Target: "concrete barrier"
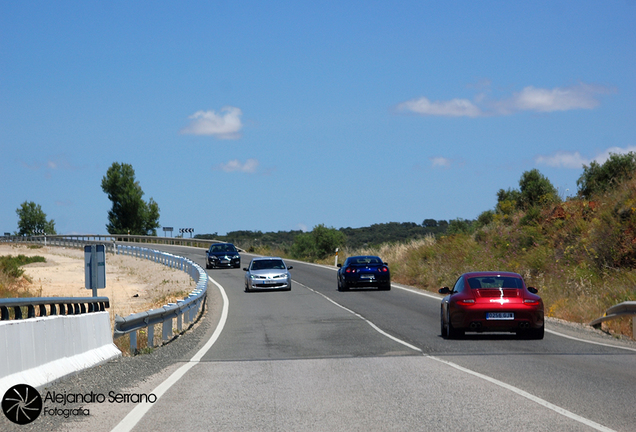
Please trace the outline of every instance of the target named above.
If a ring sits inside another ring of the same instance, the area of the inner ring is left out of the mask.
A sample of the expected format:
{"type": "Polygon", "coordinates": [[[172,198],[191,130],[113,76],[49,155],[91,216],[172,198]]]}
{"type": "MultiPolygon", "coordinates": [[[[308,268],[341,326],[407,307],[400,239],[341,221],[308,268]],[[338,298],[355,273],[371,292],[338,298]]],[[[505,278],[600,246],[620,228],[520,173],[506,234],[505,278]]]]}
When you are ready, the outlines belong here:
{"type": "Polygon", "coordinates": [[[6,390],[16,384],[28,384],[37,388],[71,374],[121,356],[120,352],[113,342],[108,311],[79,315],[50,316],[11,321],[0,321],[0,394],[4,394],[6,390]]]}

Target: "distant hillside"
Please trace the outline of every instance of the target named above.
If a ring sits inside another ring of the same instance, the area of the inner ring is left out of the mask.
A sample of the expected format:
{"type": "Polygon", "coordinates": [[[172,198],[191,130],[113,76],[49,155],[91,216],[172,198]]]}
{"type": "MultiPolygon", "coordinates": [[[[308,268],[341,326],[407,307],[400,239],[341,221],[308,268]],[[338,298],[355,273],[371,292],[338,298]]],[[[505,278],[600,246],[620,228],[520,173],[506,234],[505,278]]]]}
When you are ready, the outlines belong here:
{"type": "MultiPolygon", "coordinates": [[[[386,243],[405,242],[432,235],[437,236],[445,233],[449,225],[447,221],[442,220],[426,219],[422,225],[412,222],[394,222],[375,224],[369,227],[355,228],[348,227],[338,229],[346,236],[346,247],[353,248],[368,246],[376,246],[386,243]]],[[[233,243],[245,249],[264,246],[273,249],[288,249],[293,243],[297,235],[302,234],[302,231],[284,231],[264,233],[260,231],[232,231],[225,235],[211,234],[196,235],[195,238],[206,239],[215,239],[233,243]]]]}

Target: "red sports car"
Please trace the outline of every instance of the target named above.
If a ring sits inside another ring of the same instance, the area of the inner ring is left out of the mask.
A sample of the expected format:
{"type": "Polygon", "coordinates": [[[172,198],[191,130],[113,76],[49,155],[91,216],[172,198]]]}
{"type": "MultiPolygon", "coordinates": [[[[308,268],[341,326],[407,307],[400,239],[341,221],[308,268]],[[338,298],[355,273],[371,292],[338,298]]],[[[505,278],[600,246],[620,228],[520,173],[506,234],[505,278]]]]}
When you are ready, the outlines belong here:
{"type": "Polygon", "coordinates": [[[445,287],[440,289],[439,293],[446,294],[441,303],[441,335],[445,338],[454,338],[463,336],[465,332],[515,332],[519,335],[534,339],[544,339],[544,306],[541,298],[537,294],[537,288],[527,287],[521,275],[509,272],[466,272],[460,276],[452,289],[445,287]]]}

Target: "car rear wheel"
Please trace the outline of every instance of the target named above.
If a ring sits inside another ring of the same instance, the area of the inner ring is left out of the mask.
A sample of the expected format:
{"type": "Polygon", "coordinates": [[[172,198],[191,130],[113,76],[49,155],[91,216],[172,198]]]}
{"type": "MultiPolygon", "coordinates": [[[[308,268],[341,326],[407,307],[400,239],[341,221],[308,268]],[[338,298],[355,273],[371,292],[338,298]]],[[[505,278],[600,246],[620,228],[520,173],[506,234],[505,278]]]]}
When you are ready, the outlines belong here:
{"type": "Polygon", "coordinates": [[[464,336],[465,332],[464,330],[457,329],[453,327],[449,317],[447,324],[447,338],[450,339],[456,339],[464,336]]]}
{"type": "Polygon", "coordinates": [[[531,329],[529,332],[529,338],[534,339],[540,340],[544,338],[544,330],[545,326],[543,324],[540,328],[536,329],[531,329]]]}
{"type": "Polygon", "coordinates": [[[441,334],[442,338],[447,338],[448,336],[447,329],[444,322],[443,315],[443,310],[441,310],[440,315],[441,334]]]}
{"type": "Polygon", "coordinates": [[[347,291],[348,289],[348,288],[345,282],[341,281],[340,277],[339,279],[338,277],[338,290],[341,291],[347,291]]]}

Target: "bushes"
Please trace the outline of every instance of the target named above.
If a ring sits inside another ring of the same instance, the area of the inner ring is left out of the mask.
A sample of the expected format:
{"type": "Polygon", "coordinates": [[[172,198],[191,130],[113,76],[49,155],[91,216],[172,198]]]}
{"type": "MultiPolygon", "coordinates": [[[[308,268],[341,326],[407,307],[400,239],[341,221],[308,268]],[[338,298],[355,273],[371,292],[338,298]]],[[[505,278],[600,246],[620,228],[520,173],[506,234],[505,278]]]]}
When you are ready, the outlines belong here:
{"type": "Polygon", "coordinates": [[[19,267],[34,262],[45,262],[45,258],[40,256],[27,257],[23,255],[19,255],[16,257],[8,256],[0,256],[0,298],[26,297],[30,297],[34,296],[27,290],[21,291],[18,289],[28,283],[28,282],[21,278],[25,272],[19,267]]]}
{"type": "Polygon", "coordinates": [[[632,178],[636,172],[636,153],[630,152],[626,154],[618,154],[610,153],[609,159],[601,165],[597,161],[592,161],[589,166],[584,165],[582,174],[577,181],[577,185],[579,188],[579,195],[584,198],[589,198],[595,194],[602,194],[617,187],[623,182],[632,178]]]}
{"type": "Polygon", "coordinates": [[[12,278],[16,279],[22,276],[24,272],[20,267],[24,265],[36,262],[45,262],[45,258],[40,256],[36,256],[28,257],[21,254],[16,257],[10,255],[6,256],[0,256],[0,271],[6,275],[12,278]]]}
{"type": "Polygon", "coordinates": [[[335,249],[344,246],[345,242],[345,236],[342,232],[332,228],[327,228],[322,224],[314,227],[313,231],[306,233],[302,233],[296,236],[289,252],[293,258],[314,260],[317,259],[322,259],[330,255],[335,255],[335,249]]]}

